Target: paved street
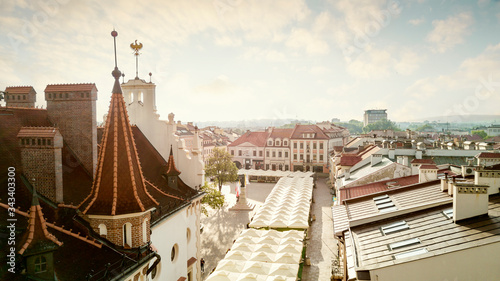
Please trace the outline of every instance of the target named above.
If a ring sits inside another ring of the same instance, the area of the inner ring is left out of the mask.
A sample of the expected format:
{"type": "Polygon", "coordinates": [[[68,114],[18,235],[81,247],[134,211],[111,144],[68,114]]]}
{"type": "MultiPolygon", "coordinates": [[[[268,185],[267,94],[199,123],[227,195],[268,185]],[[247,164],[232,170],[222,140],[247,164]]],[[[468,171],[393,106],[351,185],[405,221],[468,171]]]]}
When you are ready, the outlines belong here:
{"type": "Polygon", "coordinates": [[[316,215],[316,220],[312,223],[310,231],[311,238],[308,241],[308,245],[306,255],[310,257],[311,262],[311,266],[304,266],[302,280],[307,281],[326,281],[330,280],[332,267],[332,259],[337,256],[337,247],[336,242],[333,237],[333,224],[331,210],[332,195],[330,193],[330,189],[325,185],[326,178],[319,178],[317,181],[317,186],[313,193],[313,198],[315,199],[315,203],[313,203],[312,214],[316,215]]]}
{"type": "Polygon", "coordinates": [[[231,248],[234,240],[238,237],[240,232],[245,228],[251,217],[258,207],[263,204],[266,198],[272,190],[275,184],[269,183],[252,183],[247,186],[246,192],[248,203],[257,205],[252,212],[244,211],[228,211],[228,209],[234,205],[236,200],[234,185],[223,187],[222,192],[225,196],[226,202],[223,210],[210,212],[208,217],[202,215],[201,223],[205,226],[201,236],[201,256],[205,261],[205,272],[202,276],[204,280],[216,266],[219,261],[225,256],[227,250],[231,248]]]}

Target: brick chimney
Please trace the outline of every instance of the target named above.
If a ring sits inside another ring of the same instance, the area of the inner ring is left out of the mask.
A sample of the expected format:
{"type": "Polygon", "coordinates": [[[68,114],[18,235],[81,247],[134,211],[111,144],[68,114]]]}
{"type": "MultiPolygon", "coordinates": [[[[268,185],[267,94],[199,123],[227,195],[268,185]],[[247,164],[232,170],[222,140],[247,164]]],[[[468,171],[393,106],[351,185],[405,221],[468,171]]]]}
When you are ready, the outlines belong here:
{"type": "Polygon", "coordinates": [[[480,185],[459,183],[455,183],[453,187],[453,218],[455,222],[466,219],[488,214],[488,204],[489,200],[488,191],[488,185],[480,185]]]}
{"type": "Polygon", "coordinates": [[[18,107],[31,108],[35,107],[36,97],[36,92],[32,86],[17,86],[15,87],[7,87],[5,90],[5,101],[7,107],[18,107]]]}
{"type": "Polygon", "coordinates": [[[21,149],[21,157],[23,173],[32,185],[35,186],[38,192],[53,201],[63,203],[62,154],[63,138],[58,129],[51,127],[22,127],[17,136],[21,149]]]}
{"type": "Polygon", "coordinates": [[[45,90],[45,98],[47,102],[47,110],[50,121],[59,129],[61,134],[71,150],[89,173],[93,176],[97,163],[97,134],[96,111],[97,87],[93,84],[59,84],[57,85],[48,85],[45,90]]]}

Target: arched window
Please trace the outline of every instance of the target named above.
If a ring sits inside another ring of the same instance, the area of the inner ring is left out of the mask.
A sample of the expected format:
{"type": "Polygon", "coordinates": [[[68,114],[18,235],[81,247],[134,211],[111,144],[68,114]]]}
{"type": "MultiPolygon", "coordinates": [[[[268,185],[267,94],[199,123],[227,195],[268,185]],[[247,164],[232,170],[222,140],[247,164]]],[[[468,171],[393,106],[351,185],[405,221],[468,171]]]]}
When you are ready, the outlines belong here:
{"type": "Polygon", "coordinates": [[[123,241],[124,247],[127,246],[131,248],[132,246],[132,224],[128,222],[123,225],[123,241]]]}
{"type": "Polygon", "coordinates": [[[35,273],[41,273],[46,271],[47,269],[47,262],[45,257],[44,256],[40,256],[35,259],[35,273]]]}
{"type": "Polygon", "coordinates": [[[178,244],[174,244],[173,248],[172,246],[171,255],[171,261],[174,262],[177,260],[179,250],[178,248],[178,244]]]}
{"type": "Polygon", "coordinates": [[[134,94],[132,91],[130,94],[130,103],[133,103],[134,101],[134,94]]]}
{"type": "Polygon", "coordinates": [[[148,219],[146,218],[145,218],[142,225],[143,237],[143,242],[148,242],[147,227],[148,223],[148,219]]]}
{"type": "Polygon", "coordinates": [[[100,236],[106,237],[107,235],[107,229],[105,225],[103,224],[101,224],[97,227],[99,228],[99,232],[100,236]]]}
{"type": "Polygon", "coordinates": [[[139,100],[142,104],[144,101],[143,97],[144,98],[143,92],[140,92],[138,98],[138,102],[139,100]]]}
{"type": "Polygon", "coordinates": [[[189,228],[187,228],[186,233],[187,242],[189,243],[190,241],[191,236],[191,232],[189,228]]]}

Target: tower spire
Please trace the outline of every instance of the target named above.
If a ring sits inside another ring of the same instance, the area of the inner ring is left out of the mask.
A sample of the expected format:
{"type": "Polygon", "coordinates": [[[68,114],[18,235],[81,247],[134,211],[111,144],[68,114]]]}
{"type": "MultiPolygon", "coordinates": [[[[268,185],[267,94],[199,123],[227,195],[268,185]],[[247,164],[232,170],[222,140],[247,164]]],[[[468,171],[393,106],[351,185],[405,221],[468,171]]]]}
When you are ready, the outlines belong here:
{"type": "Polygon", "coordinates": [[[139,79],[138,74],[138,56],[140,55],[139,51],[142,49],[143,45],[143,44],[139,42],[139,44],[136,39],[135,42],[130,44],[130,47],[134,50],[134,54],[136,58],[136,75],[135,79],[139,79]]]}
{"type": "Polygon", "coordinates": [[[122,94],[122,91],[120,86],[119,79],[121,75],[121,73],[118,68],[117,65],[116,43],[116,38],[118,35],[117,31],[113,30],[111,33],[111,34],[114,39],[114,49],[115,63],[115,67],[113,71],[112,70],[112,75],[115,79],[114,87],[113,88],[112,93],[121,94],[122,94]]]}

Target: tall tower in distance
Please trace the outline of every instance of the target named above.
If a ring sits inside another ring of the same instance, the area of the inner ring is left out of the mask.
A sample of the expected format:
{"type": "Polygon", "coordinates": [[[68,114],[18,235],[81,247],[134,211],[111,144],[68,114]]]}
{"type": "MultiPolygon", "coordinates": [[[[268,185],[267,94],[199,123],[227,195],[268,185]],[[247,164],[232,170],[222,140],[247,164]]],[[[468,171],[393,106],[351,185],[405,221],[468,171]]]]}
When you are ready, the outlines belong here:
{"type": "Polygon", "coordinates": [[[47,85],[45,92],[45,98],[47,102],[47,111],[49,119],[53,126],[58,128],[65,141],[72,150],[75,155],[93,178],[97,163],[97,136],[96,111],[97,89],[95,84],[63,84],[47,85]]]}

